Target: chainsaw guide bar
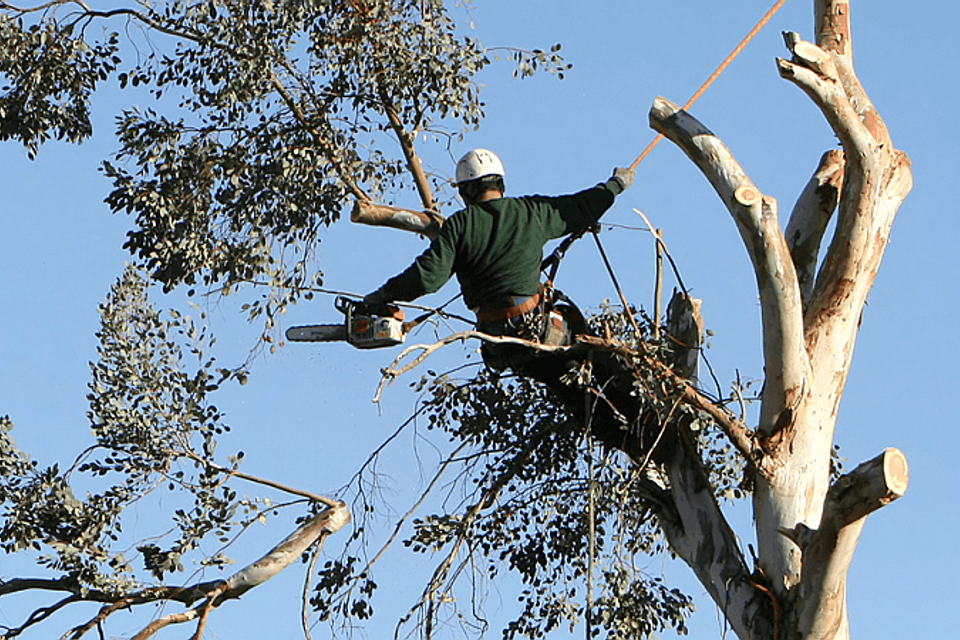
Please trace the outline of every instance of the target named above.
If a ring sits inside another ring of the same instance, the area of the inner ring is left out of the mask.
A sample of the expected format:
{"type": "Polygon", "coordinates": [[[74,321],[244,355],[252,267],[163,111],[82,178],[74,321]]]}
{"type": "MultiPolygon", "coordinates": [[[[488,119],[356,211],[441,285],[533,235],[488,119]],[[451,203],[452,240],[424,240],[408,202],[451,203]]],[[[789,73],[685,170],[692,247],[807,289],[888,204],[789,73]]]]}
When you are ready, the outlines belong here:
{"type": "Polygon", "coordinates": [[[326,342],[345,341],[357,348],[366,349],[388,347],[402,344],[406,337],[402,313],[393,307],[386,311],[395,315],[380,315],[369,311],[370,307],[339,296],[335,303],[336,308],[344,314],[346,320],[341,324],[329,324],[307,325],[290,327],[285,334],[288,341],[295,342],[326,342]]]}

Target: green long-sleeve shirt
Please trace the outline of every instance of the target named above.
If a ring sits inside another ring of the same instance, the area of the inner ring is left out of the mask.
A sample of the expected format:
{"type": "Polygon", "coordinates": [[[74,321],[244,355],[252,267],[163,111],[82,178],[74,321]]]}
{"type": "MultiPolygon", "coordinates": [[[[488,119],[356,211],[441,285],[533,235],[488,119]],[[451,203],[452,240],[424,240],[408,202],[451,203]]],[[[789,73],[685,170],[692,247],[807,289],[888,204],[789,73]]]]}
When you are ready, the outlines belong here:
{"type": "Polygon", "coordinates": [[[537,292],[539,284],[539,269],[545,242],[583,229],[599,220],[622,190],[619,181],[612,179],[594,187],[571,195],[556,197],[535,196],[497,199],[467,206],[445,221],[439,234],[410,267],[387,282],[379,291],[385,300],[409,301],[438,290],[456,273],[466,304],[471,310],[507,296],[530,296],[537,292]]]}

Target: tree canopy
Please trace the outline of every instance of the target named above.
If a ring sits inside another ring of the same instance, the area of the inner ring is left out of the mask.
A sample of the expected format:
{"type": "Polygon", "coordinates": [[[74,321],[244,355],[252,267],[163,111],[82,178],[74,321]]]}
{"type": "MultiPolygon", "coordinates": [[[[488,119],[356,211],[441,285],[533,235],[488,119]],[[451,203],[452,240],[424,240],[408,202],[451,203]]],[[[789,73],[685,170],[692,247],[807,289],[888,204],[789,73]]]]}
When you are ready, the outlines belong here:
{"type": "MultiPolygon", "coordinates": [[[[6,633],[11,638],[76,602],[98,602],[103,608],[63,636],[81,638],[125,608],[164,600],[187,604],[186,612],[160,615],[135,636],[144,639],[168,624],[197,620],[197,638],[214,608],[264,581],[266,558],[234,571],[227,550],[255,524],[292,510],[297,531],[273,549],[284,567],[304,555],[309,567],[304,599],[305,633],[317,619],[345,630],[372,617],[379,588],[375,570],[380,554],[367,536],[384,505],[377,451],[334,498],[287,486],[245,472],[243,452],[218,453],[216,444],[229,429],[213,398],[227,381],[246,382],[250,366],[219,365],[207,327],[177,312],[160,313],[148,297],[151,280],[164,291],[226,295],[247,288],[261,293],[243,306],[264,344],[277,343],[279,318],[293,303],[325,291],[319,240],[355,201],[394,202],[415,191],[420,207],[436,218],[449,198],[444,177],[427,171],[414,143],[425,134],[451,141],[478,126],[484,113],[476,76],[496,55],[459,28],[442,2],[175,2],[101,11],[70,1],[22,9],[0,2],[1,139],[18,141],[34,156],[48,139],[80,142],[91,134],[89,102],[104,82],[115,82],[152,106],[125,108],[116,119],[120,150],[101,169],[113,185],[106,204],[132,221],[125,246],[135,260],[101,306],[98,359],[92,366],[89,420],[96,440],[74,460],[43,468],[17,449],[4,419],[2,497],[6,511],[0,538],[7,552],[35,552],[46,577],[5,580],[0,595],[36,589],[63,593],[61,601],[38,608],[6,633]],[[124,523],[134,505],[153,503],[164,493],[154,531],[134,541],[124,523]],[[343,553],[324,559],[322,542],[345,525],[342,499],[354,518],[343,553]],[[237,482],[255,482],[285,496],[282,501],[244,496],[237,482]]],[[[643,558],[673,549],[720,593],[711,562],[738,587],[737,632],[765,633],[780,626],[778,605],[803,618],[794,586],[770,583],[784,569],[768,541],[761,541],[761,559],[747,560],[719,512],[720,501],[748,496],[773,467],[794,399],[767,395],[756,430],[727,406],[749,401],[746,389],[725,398],[693,387],[671,372],[670,337],[659,337],[658,318],[609,305],[592,320],[599,341],[585,344],[624,363],[627,388],[609,387],[632,405],[610,402],[612,420],[623,417],[624,455],[595,441],[590,392],[605,385],[584,368],[566,380],[591,407],[585,414],[531,380],[481,371],[428,373],[414,386],[423,398],[409,424],[425,423],[444,447],[413,509],[401,516],[387,544],[431,555],[433,572],[398,628],[433,636],[439,623],[457,622],[475,634],[487,630],[483,587],[509,571],[521,582],[520,608],[503,627],[504,637],[537,637],[577,620],[611,637],[643,637],[671,628],[684,631],[692,598],[639,568],[643,558]],[[692,548],[714,557],[691,558],[692,548]]],[[[893,147],[843,63],[846,54],[793,39],[780,72],[810,93],[848,149],[893,147]],[[823,83],[840,85],[859,111],[851,116],[830,110],[823,83]]],[[[820,236],[806,234],[804,204],[785,260],[803,274],[781,299],[828,312],[847,256],[831,247],[819,262],[820,236]],[[825,286],[812,278],[825,263],[825,286]]],[[[771,200],[730,186],[704,162],[702,167],[741,227],[777,223],[771,200]]],[[[658,100],[650,119],[696,162],[705,157],[724,159],[723,148],[698,149],[691,139],[710,131],[658,100]]],[[[763,294],[765,328],[786,336],[767,349],[767,363],[792,376],[803,333],[763,294]]],[[[839,205],[838,247],[855,232],[847,230],[862,188],[843,198],[825,159],[817,203],[829,219],[839,205]]],[[[504,51],[522,77],[542,68],[562,75],[568,66],[555,47],[504,51]]],[[[760,264],[775,254],[749,242],[762,294],[770,282],[760,264]]],[[[869,181],[869,170],[847,163],[846,182],[869,181]]],[[[821,538],[806,539],[799,527],[784,538],[801,548],[821,538]]],[[[894,181],[890,200],[889,223],[905,191],[894,181]]],[[[774,394],[795,388],[780,380],[763,391],[774,394]]],[[[836,467],[817,483],[837,481],[836,467]]]]}

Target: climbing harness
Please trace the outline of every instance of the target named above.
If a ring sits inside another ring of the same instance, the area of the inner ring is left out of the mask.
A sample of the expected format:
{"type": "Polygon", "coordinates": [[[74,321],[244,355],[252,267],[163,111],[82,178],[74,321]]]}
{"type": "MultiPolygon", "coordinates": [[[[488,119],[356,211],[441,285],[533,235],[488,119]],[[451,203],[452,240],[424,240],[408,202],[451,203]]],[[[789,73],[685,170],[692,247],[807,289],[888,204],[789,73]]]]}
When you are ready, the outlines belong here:
{"type": "Polygon", "coordinates": [[[508,297],[502,300],[487,304],[475,310],[478,324],[482,324],[507,321],[524,315],[540,306],[543,299],[543,288],[533,295],[525,299],[518,297],[508,297]]]}

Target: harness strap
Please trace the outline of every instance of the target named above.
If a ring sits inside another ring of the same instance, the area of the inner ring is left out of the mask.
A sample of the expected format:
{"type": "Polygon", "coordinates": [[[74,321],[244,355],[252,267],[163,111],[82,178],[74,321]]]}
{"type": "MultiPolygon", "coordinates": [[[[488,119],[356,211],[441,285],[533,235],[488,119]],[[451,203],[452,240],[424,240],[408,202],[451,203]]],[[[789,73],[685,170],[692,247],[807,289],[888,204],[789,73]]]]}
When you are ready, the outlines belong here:
{"type": "Polygon", "coordinates": [[[476,310],[477,319],[478,323],[483,323],[503,321],[511,319],[522,315],[536,308],[540,303],[542,299],[542,291],[538,291],[537,293],[518,304],[511,306],[507,306],[485,305],[476,310]]]}

